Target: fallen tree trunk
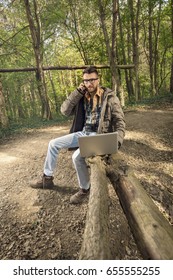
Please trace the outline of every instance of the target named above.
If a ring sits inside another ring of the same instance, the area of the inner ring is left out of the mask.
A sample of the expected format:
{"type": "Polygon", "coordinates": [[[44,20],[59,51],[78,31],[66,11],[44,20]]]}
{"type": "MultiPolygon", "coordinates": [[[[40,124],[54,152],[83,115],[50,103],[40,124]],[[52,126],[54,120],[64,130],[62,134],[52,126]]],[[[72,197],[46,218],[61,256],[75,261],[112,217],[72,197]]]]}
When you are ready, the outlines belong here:
{"type": "Polygon", "coordinates": [[[164,260],[173,260],[173,229],[169,223],[159,210],[153,201],[146,192],[131,170],[128,170],[127,166],[123,163],[121,158],[119,158],[119,155],[114,156],[111,164],[107,168],[107,173],[119,198],[121,204],[126,215],[137,245],[144,259],[164,260]]]}
{"type": "Polygon", "coordinates": [[[105,260],[111,258],[110,250],[109,237],[109,224],[108,201],[108,193],[106,173],[104,164],[100,157],[95,157],[90,161],[91,173],[91,185],[89,201],[86,223],[84,234],[83,241],[80,254],[79,259],[88,260],[105,260]]]}

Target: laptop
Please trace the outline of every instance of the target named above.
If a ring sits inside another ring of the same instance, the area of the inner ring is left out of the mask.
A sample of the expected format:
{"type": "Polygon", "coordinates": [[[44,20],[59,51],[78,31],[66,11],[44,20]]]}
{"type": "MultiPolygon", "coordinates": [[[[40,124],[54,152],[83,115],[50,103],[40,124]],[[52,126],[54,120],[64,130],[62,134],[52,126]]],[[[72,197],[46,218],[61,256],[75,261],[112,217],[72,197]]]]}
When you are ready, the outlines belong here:
{"type": "Polygon", "coordinates": [[[94,135],[84,136],[79,137],[78,141],[80,150],[80,153],[82,157],[90,157],[100,155],[112,154],[117,152],[118,150],[118,134],[117,132],[114,132],[110,133],[98,134],[94,135]]]}

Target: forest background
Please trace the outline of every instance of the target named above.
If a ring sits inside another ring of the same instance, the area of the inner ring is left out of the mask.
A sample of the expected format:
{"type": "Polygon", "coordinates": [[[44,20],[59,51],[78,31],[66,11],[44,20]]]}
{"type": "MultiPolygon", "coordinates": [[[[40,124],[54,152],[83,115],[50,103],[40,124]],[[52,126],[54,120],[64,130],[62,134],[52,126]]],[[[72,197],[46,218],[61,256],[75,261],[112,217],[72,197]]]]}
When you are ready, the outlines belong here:
{"type": "Polygon", "coordinates": [[[82,65],[98,65],[102,85],[115,89],[121,101],[123,107],[130,103],[136,103],[143,100],[155,101],[161,98],[173,98],[173,0],[60,0],[0,0],[0,129],[0,136],[14,124],[31,123],[33,119],[51,120],[60,118],[60,107],[62,102],[70,92],[74,90],[82,80],[82,65]],[[56,67],[62,67],[60,71],[56,67]]]}

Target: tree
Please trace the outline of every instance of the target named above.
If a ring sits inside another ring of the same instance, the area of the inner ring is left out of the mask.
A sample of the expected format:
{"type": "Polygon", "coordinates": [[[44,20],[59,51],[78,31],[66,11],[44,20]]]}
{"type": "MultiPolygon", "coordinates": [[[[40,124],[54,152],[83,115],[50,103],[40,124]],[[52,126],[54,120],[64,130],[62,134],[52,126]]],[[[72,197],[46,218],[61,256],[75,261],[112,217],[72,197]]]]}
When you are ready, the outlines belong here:
{"type": "Polygon", "coordinates": [[[157,12],[157,21],[154,20],[153,13],[154,9],[157,4],[156,1],[149,1],[148,4],[149,25],[148,30],[149,28],[148,34],[149,32],[149,62],[150,76],[151,88],[151,92],[152,96],[157,95],[158,93],[158,47],[158,38],[160,30],[160,17],[162,2],[162,0],[159,0],[157,12]]]}
{"type": "Polygon", "coordinates": [[[112,17],[113,17],[112,21],[112,25],[111,36],[109,36],[108,30],[106,24],[106,17],[105,8],[102,0],[98,0],[99,12],[100,16],[101,26],[103,31],[106,48],[107,52],[108,60],[110,64],[110,67],[112,79],[112,89],[117,90],[118,78],[117,70],[116,65],[116,38],[117,20],[117,1],[115,0],[113,0],[112,5],[112,17]]]}
{"type": "Polygon", "coordinates": [[[139,75],[139,18],[141,1],[139,0],[136,1],[136,8],[134,8],[134,1],[132,0],[128,0],[128,3],[130,14],[132,41],[133,58],[133,62],[135,66],[134,73],[135,78],[134,81],[134,89],[135,99],[137,102],[140,97],[139,75]]]}
{"type": "Polygon", "coordinates": [[[9,122],[8,120],[5,104],[5,102],[2,89],[2,84],[0,80],[0,123],[2,126],[3,127],[8,127],[9,122]]]}
{"type": "MultiPolygon", "coordinates": [[[[119,3],[120,1],[118,0],[118,13],[119,25],[120,43],[120,48],[122,55],[122,60],[124,65],[127,65],[127,59],[128,55],[126,51],[126,46],[127,44],[125,40],[125,31],[123,27],[123,22],[122,18],[121,11],[119,3]]],[[[131,97],[132,96],[134,95],[133,89],[132,78],[131,80],[128,73],[132,70],[125,69],[125,76],[126,86],[129,98],[130,101],[131,97]]]]}
{"type": "Polygon", "coordinates": [[[29,0],[24,0],[25,10],[26,8],[26,13],[29,25],[32,40],[32,44],[35,56],[36,66],[37,68],[36,73],[36,77],[38,89],[38,91],[40,98],[42,106],[42,117],[47,119],[51,119],[53,117],[52,116],[49,104],[46,85],[45,80],[43,68],[43,42],[41,34],[41,26],[38,9],[37,2],[36,0],[33,0],[33,14],[32,16],[31,6],[29,0]]]}
{"type": "MultiPolygon", "coordinates": [[[[170,83],[170,91],[173,95],[173,50],[172,53],[172,59],[171,68],[170,83]]],[[[172,47],[173,45],[173,0],[171,0],[171,27],[172,41],[172,47]]]]}

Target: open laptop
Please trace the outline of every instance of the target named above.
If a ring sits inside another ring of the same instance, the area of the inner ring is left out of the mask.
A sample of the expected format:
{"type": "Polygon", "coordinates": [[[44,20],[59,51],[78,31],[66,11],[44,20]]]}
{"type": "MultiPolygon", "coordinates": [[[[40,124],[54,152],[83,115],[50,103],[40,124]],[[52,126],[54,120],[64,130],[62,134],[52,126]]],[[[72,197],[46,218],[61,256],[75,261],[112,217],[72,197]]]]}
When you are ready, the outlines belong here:
{"type": "Polygon", "coordinates": [[[90,157],[100,155],[112,154],[117,152],[118,150],[118,134],[117,132],[113,132],[111,133],[99,134],[86,136],[82,136],[78,139],[81,157],[90,157]]]}

